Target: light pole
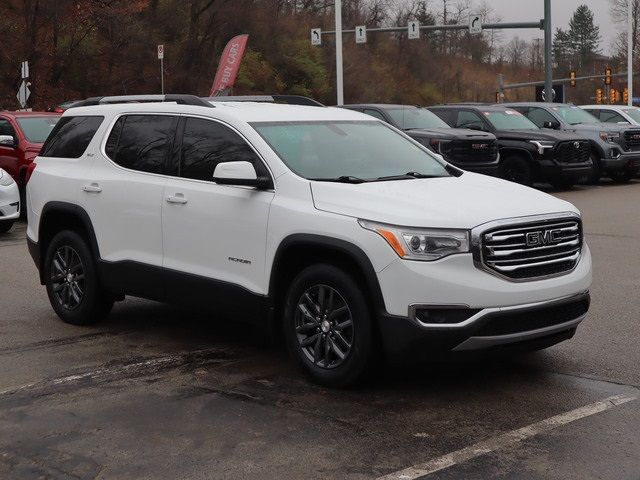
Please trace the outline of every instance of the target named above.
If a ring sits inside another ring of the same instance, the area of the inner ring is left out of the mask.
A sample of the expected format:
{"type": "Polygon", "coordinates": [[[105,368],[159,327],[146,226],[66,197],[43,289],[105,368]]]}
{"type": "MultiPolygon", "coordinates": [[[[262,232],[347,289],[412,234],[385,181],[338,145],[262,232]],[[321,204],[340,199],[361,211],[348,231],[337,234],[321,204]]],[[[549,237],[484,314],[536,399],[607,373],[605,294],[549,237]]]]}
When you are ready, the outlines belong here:
{"type": "Polygon", "coordinates": [[[545,48],[544,52],[545,72],[544,86],[546,102],[553,102],[553,90],[551,48],[552,37],[551,22],[551,0],[544,0],[544,40],[545,48]]]}
{"type": "Polygon", "coordinates": [[[344,105],[343,66],[343,49],[342,26],[342,0],[335,0],[335,29],[336,39],[335,43],[336,47],[336,75],[337,105],[344,105]]]}
{"type": "Polygon", "coordinates": [[[632,6],[633,0],[627,0],[627,4],[628,8],[627,13],[628,18],[627,19],[627,78],[628,98],[627,102],[629,107],[633,105],[633,55],[632,22],[632,6]]]}

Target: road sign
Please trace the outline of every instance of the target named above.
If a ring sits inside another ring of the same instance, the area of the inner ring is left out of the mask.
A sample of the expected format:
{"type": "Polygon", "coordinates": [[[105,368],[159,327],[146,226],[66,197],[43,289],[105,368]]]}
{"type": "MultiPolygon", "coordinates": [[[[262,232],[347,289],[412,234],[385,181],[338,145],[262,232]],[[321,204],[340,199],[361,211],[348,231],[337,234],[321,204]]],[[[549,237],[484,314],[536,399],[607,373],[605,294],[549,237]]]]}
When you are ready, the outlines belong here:
{"type": "Polygon", "coordinates": [[[25,61],[21,62],[21,78],[24,79],[28,78],[29,76],[29,65],[28,61],[25,61]]]}
{"type": "Polygon", "coordinates": [[[355,37],[356,43],[366,43],[367,39],[366,26],[356,26],[355,31],[355,37]]]}
{"type": "Polygon", "coordinates": [[[23,80],[16,96],[21,107],[23,109],[26,107],[27,101],[30,96],[30,91],[26,82],[23,80]]]}
{"type": "MultiPolygon", "coordinates": [[[[564,103],[565,99],[565,91],[564,84],[558,83],[553,84],[552,93],[552,101],[560,103],[564,103]]],[[[547,101],[546,93],[542,85],[538,85],[536,88],[536,101],[541,102],[547,101]]]]}
{"type": "Polygon", "coordinates": [[[158,59],[162,60],[164,57],[164,46],[163,44],[159,44],[158,46],[157,44],[157,51],[158,59]]]}
{"type": "Polygon", "coordinates": [[[482,15],[478,14],[473,14],[469,15],[469,32],[472,34],[477,34],[482,32],[482,15]]]}
{"type": "Polygon", "coordinates": [[[408,38],[411,39],[419,39],[420,37],[420,31],[419,27],[420,25],[418,21],[412,21],[408,23],[408,38]]]}
{"type": "Polygon", "coordinates": [[[319,28],[313,28],[315,29],[311,29],[311,44],[314,45],[321,45],[322,41],[321,38],[321,29],[319,28]]]}

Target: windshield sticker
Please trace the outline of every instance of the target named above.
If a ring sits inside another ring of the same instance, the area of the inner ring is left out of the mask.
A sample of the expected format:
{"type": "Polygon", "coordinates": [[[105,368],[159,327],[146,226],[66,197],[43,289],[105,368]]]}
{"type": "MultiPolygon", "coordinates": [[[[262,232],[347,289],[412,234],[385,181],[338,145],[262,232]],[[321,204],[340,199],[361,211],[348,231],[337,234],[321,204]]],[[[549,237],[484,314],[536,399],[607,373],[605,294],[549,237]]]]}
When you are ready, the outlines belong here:
{"type": "Polygon", "coordinates": [[[510,110],[506,110],[505,113],[509,115],[521,115],[521,113],[516,111],[510,110]]]}

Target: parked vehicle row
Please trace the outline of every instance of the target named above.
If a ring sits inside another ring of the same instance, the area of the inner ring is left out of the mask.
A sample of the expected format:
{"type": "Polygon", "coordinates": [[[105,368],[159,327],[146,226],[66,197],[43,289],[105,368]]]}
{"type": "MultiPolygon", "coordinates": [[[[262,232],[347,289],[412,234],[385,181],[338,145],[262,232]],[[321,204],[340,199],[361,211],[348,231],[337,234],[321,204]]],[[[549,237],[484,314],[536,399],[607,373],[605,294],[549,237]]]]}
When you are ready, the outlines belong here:
{"type": "MultiPolygon", "coordinates": [[[[380,366],[380,360],[412,361],[442,354],[485,351],[506,348],[537,349],[571,338],[588,311],[592,256],[584,240],[581,215],[573,205],[537,190],[486,175],[465,171],[443,160],[430,141],[428,147],[374,117],[346,109],[249,102],[212,102],[189,96],[154,97],[93,99],[65,112],[44,145],[27,187],[27,243],[54,311],[64,321],[82,326],[100,320],[126,295],[210,309],[214,321],[225,313],[284,339],[293,359],[317,382],[327,385],[349,385],[380,366]]],[[[526,125],[526,117],[487,106],[468,110],[491,120],[492,129],[511,116],[526,125]]],[[[567,138],[566,132],[547,132],[555,146],[567,138]]],[[[452,107],[441,107],[439,114],[455,112],[452,107]]],[[[459,131],[450,140],[461,140],[459,131]]]]}

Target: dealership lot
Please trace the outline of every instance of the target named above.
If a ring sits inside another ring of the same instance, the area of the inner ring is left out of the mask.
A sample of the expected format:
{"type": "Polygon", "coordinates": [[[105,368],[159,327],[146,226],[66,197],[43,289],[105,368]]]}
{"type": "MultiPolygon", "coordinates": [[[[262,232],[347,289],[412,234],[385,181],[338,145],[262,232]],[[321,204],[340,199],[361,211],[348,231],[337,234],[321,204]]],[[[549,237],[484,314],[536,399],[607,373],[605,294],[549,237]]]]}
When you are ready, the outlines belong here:
{"type": "Polygon", "coordinates": [[[638,344],[640,213],[640,181],[624,185],[604,184],[552,193],[577,205],[584,217],[585,232],[595,260],[591,311],[573,339],[544,351],[513,359],[430,364],[417,367],[388,367],[363,387],[345,391],[324,389],[306,381],[281,351],[264,345],[259,332],[206,315],[133,298],[118,304],[106,321],[95,327],[78,328],[60,322],[51,309],[26,248],[24,223],[0,239],[0,362],[0,478],[154,478],[416,478],[638,478],[640,474],[640,351],[638,344]]]}

